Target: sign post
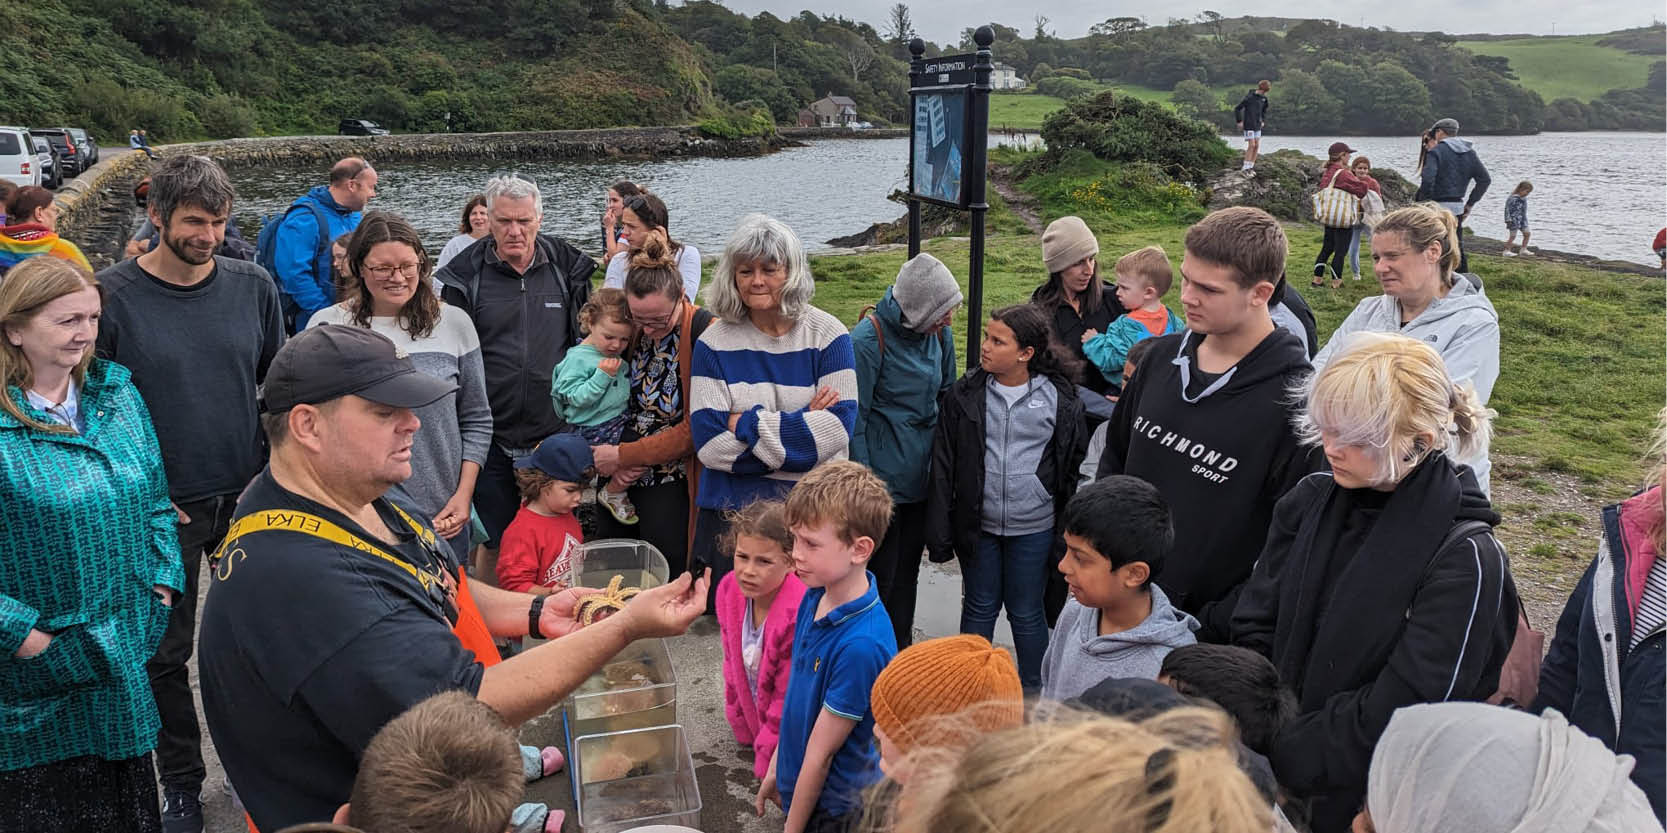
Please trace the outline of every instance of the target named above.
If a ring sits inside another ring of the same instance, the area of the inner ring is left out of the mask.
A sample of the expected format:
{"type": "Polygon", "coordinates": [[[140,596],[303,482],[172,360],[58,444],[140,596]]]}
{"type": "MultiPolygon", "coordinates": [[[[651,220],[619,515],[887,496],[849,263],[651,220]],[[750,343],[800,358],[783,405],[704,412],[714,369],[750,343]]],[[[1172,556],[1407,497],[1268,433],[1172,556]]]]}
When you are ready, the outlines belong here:
{"type": "Polygon", "coordinates": [[[987,141],[993,30],[988,25],[979,27],[974,36],[976,53],[925,59],[925,43],[920,39],[911,40],[910,107],[911,117],[908,204],[910,258],[919,254],[921,241],[921,205],[928,203],[970,213],[970,242],[967,302],[967,361],[969,369],[976,363],[980,344],[985,233],[987,141]]]}

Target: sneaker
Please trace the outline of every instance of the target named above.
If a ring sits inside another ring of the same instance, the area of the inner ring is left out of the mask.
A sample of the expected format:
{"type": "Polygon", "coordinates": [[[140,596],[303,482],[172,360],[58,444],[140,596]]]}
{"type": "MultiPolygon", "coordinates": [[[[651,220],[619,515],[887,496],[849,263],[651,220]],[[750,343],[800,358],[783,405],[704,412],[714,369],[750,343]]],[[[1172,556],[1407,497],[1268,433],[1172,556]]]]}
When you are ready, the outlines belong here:
{"type": "Polygon", "coordinates": [[[1520,252],[1521,255],[1532,256],[1536,254],[1536,252],[1528,247],[1524,246],[1520,252]]]}
{"type": "Polygon", "coordinates": [[[639,519],[628,497],[622,492],[614,492],[603,489],[597,492],[598,499],[620,523],[631,525],[637,524],[639,519]]]}
{"type": "Polygon", "coordinates": [[[1253,168],[1253,164],[1249,162],[1243,162],[1242,165],[1241,170],[1250,170],[1253,168]]]}
{"type": "Polygon", "coordinates": [[[1514,257],[1518,256],[1516,251],[1507,249],[1502,252],[1502,256],[1507,257],[1514,257]]]}
{"type": "Polygon", "coordinates": [[[199,794],[195,792],[179,790],[166,790],[162,810],[162,833],[202,833],[204,826],[201,800],[199,794]]]}

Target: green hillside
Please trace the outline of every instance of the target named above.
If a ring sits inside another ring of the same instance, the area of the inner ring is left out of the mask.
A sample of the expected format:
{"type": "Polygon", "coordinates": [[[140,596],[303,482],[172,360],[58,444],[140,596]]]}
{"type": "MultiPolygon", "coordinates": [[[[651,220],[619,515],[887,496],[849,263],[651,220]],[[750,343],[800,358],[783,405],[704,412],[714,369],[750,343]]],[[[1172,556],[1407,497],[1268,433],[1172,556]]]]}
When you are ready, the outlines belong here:
{"type": "Polygon", "coordinates": [[[1509,60],[1511,68],[1524,86],[1537,92],[1547,102],[1566,97],[1584,101],[1597,99],[1610,90],[1639,88],[1645,85],[1651,64],[1662,59],[1656,56],[1636,54],[1598,43],[1608,35],[1588,35],[1565,37],[1538,37],[1510,40],[1460,41],[1459,45],[1479,54],[1502,57],[1509,60]]]}

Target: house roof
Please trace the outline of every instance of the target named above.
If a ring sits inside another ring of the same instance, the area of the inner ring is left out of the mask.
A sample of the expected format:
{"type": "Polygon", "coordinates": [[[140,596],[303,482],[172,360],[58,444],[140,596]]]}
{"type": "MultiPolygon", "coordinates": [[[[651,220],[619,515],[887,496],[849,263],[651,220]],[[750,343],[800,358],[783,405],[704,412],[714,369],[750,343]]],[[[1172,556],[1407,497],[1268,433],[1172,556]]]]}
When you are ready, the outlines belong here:
{"type": "Polygon", "coordinates": [[[823,99],[833,104],[844,107],[854,107],[855,101],[849,97],[830,95],[823,99]]]}

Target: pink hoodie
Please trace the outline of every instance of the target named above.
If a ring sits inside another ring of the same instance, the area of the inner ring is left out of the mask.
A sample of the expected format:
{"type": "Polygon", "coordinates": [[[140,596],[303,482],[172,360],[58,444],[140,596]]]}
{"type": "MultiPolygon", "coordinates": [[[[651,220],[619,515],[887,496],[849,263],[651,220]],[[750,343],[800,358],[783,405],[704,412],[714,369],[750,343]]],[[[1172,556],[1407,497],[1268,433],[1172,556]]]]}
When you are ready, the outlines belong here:
{"type": "Polygon", "coordinates": [[[789,678],[793,639],[799,605],[806,591],[801,581],[789,572],[766,617],[758,674],[758,696],[754,699],[742,658],[742,620],[747,614],[747,599],[741,594],[734,573],[723,576],[716,594],[717,616],[722,640],[725,707],[726,716],[739,742],[753,745],[755,753],[755,776],[764,778],[778,741],[782,711],[789,678]]]}

